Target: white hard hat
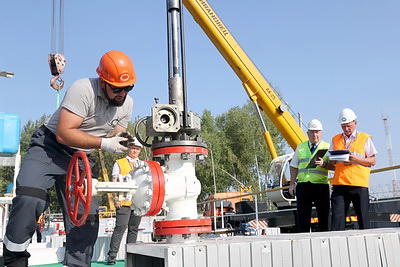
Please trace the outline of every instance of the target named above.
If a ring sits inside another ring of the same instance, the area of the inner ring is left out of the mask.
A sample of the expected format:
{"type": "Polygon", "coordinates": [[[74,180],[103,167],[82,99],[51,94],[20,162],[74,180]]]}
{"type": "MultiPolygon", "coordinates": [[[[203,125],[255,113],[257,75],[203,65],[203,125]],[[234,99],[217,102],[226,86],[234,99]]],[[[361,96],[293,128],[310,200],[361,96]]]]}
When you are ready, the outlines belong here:
{"type": "Polygon", "coordinates": [[[338,121],[341,124],[349,123],[355,120],[356,120],[357,117],[353,110],[352,110],[348,108],[344,108],[340,113],[338,121]]]}
{"type": "Polygon", "coordinates": [[[129,141],[128,146],[133,146],[142,147],[142,144],[135,138],[133,138],[133,139],[129,141]]]}
{"type": "Polygon", "coordinates": [[[310,130],[323,130],[322,124],[319,120],[315,119],[312,119],[308,124],[307,129],[310,130]]]}

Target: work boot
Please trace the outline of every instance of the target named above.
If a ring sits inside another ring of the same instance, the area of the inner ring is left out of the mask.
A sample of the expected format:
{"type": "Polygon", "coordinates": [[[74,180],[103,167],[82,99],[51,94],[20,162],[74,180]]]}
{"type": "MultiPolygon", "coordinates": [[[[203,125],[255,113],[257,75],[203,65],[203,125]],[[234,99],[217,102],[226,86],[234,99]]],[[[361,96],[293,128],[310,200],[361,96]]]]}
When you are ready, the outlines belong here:
{"type": "Polygon", "coordinates": [[[3,254],[4,266],[11,267],[27,267],[28,265],[28,258],[30,257],[30,253],[25,250],[26,251],[20,252],[13,252],[7,249],[4,243],[3,245],[3,254]]]}
{"type": "Polygon", "coordinates": [[[109,256],[107,261],[107,265],[114,265],[116,262],[116,257],[114,256],[109,256]]]}

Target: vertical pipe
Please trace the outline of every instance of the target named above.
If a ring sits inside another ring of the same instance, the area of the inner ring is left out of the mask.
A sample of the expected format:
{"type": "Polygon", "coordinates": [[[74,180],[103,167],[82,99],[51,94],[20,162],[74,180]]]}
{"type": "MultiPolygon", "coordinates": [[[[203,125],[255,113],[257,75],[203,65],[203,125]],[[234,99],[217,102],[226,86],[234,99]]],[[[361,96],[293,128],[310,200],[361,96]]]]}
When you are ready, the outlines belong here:
{"type": "Polygon", "coordinates": [[[224,211],[223,206],[224,200],[221,200],[221,228],[225,228],[224,217],[224,211]]]}
{"type": "Polygon", "coordinates": [[[254,197],[255,201],[255,205],[256,219],[256,227],[257,229],[256,232],[258,236],[259,223],[258,210],[258,203],[257,194],[255,194],[254,197]]]}
{"type": "MultiPolygon", "coordinates": [[[[182,72],[182,68],[181,64],[183,64],[182,57],[182,29],[179,31],[182,26],[180,7],[180,1],[176,0],[167,0],[167,8],[168,16],[167,14],[168,34],[168,70],[169,86],[169,103],[173,104],[178,106],[179,111],[183,112],[186,108],[185,97],[183,82],[182,72]]],[[[186,121],[186,116],[183,116],[183,120],[186,121]]]]}

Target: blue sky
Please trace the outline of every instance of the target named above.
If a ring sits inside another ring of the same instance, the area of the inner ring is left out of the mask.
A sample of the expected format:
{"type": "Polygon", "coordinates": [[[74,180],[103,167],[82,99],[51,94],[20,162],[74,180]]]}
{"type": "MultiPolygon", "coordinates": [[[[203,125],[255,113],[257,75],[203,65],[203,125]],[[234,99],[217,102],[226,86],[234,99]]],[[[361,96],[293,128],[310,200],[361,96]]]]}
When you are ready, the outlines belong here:
{"type": "MultiPolygon", "coordinates": [[[[375,169],[388,166],[387,142],[382,115],[388,116],[395,164],[400,164],[400,116],[398,111],[400,82],[400,2],[392,0],[382,1],[317,1],[293,0],[281,1],[251,0],[247,1],[231,0],[209,0],[210,4],[245,51],[272,85],[278,88],[295,113],[300,113],[305,123],[316,117],[324,124],[324,140],[328,141],[341,130],[337,121],[340,110],[345,107],[352,108],[358,115],[358,129],[371,134],[379,153],[375,169]]],[[[104,1],[65,1],[65,20],[64,53],[68,61],[63,76],[67,87],[61,91],[61,98],[66,89],[74,80],[86,77],[96,77],[95,71],[100,57],[108,50],[122,50],[133,59],[138,77],[136,86],[131,95],[135,99],[134,117],[149,116],[156,96],[162,103],[168,103],[166,29],[165,1],[130,1],[126,0],[104,1]]],[[[0,112],[20,114],[22,123],[38,119],[42,114],[52,114],[56,105],[56,91],[49,87],[50,72],[46,57],[51,51],[52,1],[3,1],[0,10],[1,35],[0,56],[0,71],[13,71],[15,75],[13,79],[0,78],[0,112]]],[[[240,81],[189,14],[185,11],[185,24],[188,102],[189,109],[200,114],[207,108],[215,116],[224,112],[235,106],[242,106],[248,99],[240,81]]],[[[388,174],[372,174],[371,184],[389,185],[392,177],[388,174]]]]}

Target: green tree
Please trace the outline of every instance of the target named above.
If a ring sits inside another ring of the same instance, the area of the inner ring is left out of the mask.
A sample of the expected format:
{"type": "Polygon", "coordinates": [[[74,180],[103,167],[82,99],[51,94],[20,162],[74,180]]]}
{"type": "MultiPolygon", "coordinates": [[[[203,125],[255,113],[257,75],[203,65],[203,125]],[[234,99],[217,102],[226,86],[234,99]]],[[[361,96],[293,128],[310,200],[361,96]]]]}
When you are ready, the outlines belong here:
{"type": "MultiPolygon", "coordinates": [[[[248,101],[243,107],[236,107],[232,108],[227,112],[213,118],[210,111],[204,111],[202,118],[202,130],[201,134],[208,145],[210,153],[206,164],[199,164],[196,168],[197,175],[202,184],[202,192],[199,199],[202,199],[209,194],[213,194],[215,189],[213,179],[213,173],[215,173],[216,187],[216,192],[238,190],[241,182],[246,187],[252,186],[258,192],[259,179],[264,183],[269,166],[272,159],[268,148],[263,137],[260,123],[252,102],[248,101]],[[224,170],[236,178],[239,183],[224,172],[224,170]]],[[[265,114],[262,114],[265,123],[269,131],[278,154],[282,154],[287,144],[282,136],[271,121],[267,118],[265,114]]]]}
{"type": "Polygon", "coordinates": [[[208,195],[214,193],[216,187],[217,192],[228,190],[231,184],[231,179],[227,177],[219,166],[222,166],[228,154],[233,155],[223,135],[215,124],[215,120],[209,110],[205,110],[202,117],[202,130],[201,134],[207,145],[209,150],[209,156],[206,162],[201,164],[197,164],[196,169],[197,175],[202,185],[202,191],[199,197],[201,200],[208,195]]]}

